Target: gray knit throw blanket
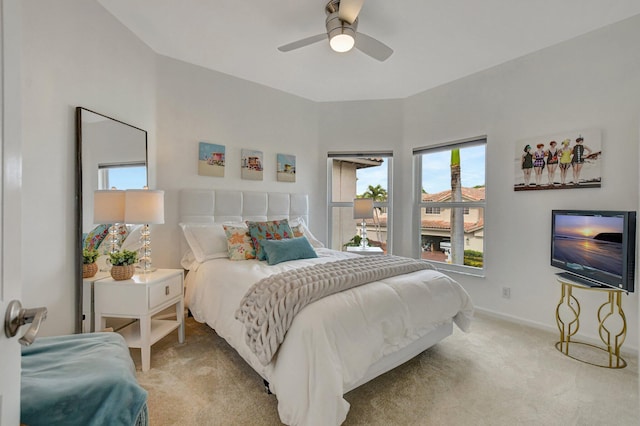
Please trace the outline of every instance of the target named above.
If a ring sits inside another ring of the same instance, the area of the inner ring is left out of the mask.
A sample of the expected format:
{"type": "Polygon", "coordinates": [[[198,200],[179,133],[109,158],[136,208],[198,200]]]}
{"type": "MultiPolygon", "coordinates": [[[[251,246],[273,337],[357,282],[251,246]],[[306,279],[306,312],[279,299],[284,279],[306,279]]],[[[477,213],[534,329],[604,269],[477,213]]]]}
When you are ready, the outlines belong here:
{"type": "Polygon", "coordinates": [[[399,275],[427,269],[434,269],[432,265],[426,262],[414,259],[388,255],[389,256],[362,256],[309,266],[272,275],[261,280],[252,286],[242,300],[234,317],[245,324],[246,332],[245,341],[263,365],[267,365],[276,353],[294,319],[295,315],[309,304],[326,296],[364,284],[399,275]]]}

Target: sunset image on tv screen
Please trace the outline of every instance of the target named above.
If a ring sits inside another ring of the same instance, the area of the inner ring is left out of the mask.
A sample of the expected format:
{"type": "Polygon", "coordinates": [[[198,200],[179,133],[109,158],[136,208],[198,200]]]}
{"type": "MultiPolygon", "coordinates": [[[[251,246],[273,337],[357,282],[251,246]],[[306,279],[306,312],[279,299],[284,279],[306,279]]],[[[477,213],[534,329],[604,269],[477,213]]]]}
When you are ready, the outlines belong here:
{"type": "Polygon", "coordinates": [[[623,217],[580,216],[568,215],[560,215],[556,217],[556,226],[555,231],[556,235],[576,237],[591,238],[603,233],[616,233],[622,235],[623,227],[623,217]]]}
{"type": "Polygon", "coordinates": [[[555,231],[553,236],[554,254],[554,259],[575,267],[584,269],[593,268],[618,276],[622,275],[623,261],[623,231],[624,221],[622,217],[581,216],[566,215],[558,215],[555,219],[555,231]]]}

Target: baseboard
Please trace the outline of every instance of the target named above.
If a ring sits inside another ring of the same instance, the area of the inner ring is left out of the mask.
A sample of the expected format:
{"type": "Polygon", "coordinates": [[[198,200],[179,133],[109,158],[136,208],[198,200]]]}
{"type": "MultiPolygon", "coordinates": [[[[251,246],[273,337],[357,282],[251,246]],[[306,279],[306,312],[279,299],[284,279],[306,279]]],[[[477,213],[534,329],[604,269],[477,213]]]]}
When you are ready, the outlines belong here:
{"type": "MultiPolygon", "coordinates": [[[[523,325],[557,334],[559,333],[558,328],[534,321],[527,320],[517,317],[488,309],[477,307],[475,307],[475,312],[480,314],[523,325]]],[[[621,353],[630,356],[637,357],[639,354],[638,348],[632,346],[624,345],[621,349],[621,353]]],[[[580,335],[579,340],[588,343],[599,346],[603,344],[600,339],[586,335],[580,335]]]]}

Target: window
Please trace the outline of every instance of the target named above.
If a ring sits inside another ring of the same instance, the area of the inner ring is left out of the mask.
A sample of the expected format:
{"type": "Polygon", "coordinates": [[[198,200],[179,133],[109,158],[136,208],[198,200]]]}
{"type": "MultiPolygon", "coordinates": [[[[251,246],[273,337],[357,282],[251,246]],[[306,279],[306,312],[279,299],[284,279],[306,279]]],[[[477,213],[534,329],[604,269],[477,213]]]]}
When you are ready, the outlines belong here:
{"type": "Polygon", "coordinates": [[[418,148],[414,150],[417,189],[419,193],[416,206],[417,218],[415,227],[417,256],[435,262],[442,262],[441,269],[445,269],[482,275],[484,268],[484,214],[486,205],[485,194],[485,163],[486,137],[431,147],[418,148]]]}
{"type": "Polygon", "coordinates": [[[118,164],[100,164],[98,167],[98,189],[108,189],[112,188],[123,189],[143,189],[147,184],[147,172],[145,163],[120,163],[118,164]]]}
{"type": "Polygon", "coordinates": [[[355,153],[329,152],[328,157],[328,194],[329,198],[328,209],[328,224],[329,236],[328,247],[337,250],[345,250],[348,245],[359,245],[362,233],[362,219],[354,219],[353,200],[357,198],[373,198],[375,207],[371,213],[371,217],[364,220],[367,240],[369,245],[381,247],[385,253],[391,253],[391,206],[392,192],[391,188],[392,164],[392,152],[375,152],[355,153]]]}

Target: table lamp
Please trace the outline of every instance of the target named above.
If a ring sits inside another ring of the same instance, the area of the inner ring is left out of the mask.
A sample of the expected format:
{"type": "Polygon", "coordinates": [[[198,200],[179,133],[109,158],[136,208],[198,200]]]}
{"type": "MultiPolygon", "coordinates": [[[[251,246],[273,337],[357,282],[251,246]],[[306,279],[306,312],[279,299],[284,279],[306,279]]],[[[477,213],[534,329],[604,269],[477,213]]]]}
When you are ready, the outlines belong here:
{"type": "Polygon", "coordinates": [[[369,198],[355,198],[354,201],[354,219],[362,219],[361,244],[362,249],[365,249],[367,245],[366,224],[366,219],[373,218],[373,210],[374,206],[373,199],[369,198]]]}
{"type": "Polygon", "coordinates": [[[152,266],[150,239],[150,224],[160,224],[164,223],[164,191],[158,190],[141,189],[139,190],[125,190],[125,222],[129,224],[142,224],[141,237],[142,247],[140,251],[139,265],[143,272],[151,272],[155,270],[152,266]]]}

